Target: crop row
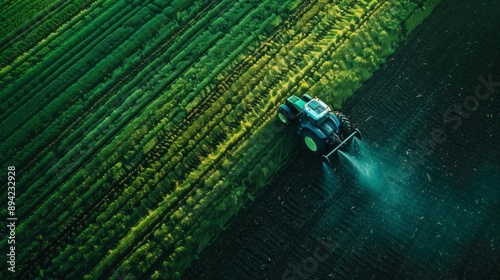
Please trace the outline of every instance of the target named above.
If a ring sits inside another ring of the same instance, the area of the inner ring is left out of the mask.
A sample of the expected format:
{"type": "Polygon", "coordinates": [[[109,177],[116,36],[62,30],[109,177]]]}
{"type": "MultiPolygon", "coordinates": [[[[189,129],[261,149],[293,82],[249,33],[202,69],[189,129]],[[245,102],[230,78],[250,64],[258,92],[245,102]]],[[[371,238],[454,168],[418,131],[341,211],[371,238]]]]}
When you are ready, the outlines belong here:
{"type": "MultiPolygon", "coordinates": [[[[161,178],[161,172],[160,172],[156,174],[155,177],[156,179],[157,177],[161,178]]],[[[177,162],[177,160],[173,161],[174,160],[167,160],[165,161],[166,163],[173,162],[177,162]]],[[[180,173],[179,169],[176,166],[174,169],[175,171],[180,173]]],[[[218,129],[214,130],[213,129],[214,133],[218,133],[218,131],[223,131],[221,130],[216,130],[218,129]]],[[[217,138],[217,137],[213,136],[215,137],[208,137],[212,139],[217,138]]],[[[209,146],[210,144],[214,145],[211,143],[207,143],[209,144],[204,146],[209,146]]],[[[149,184],[152,181],[148,181],[149,184]]],[[[157,188],[156,190],[160,191],[158,190],[161,190],[157,188]]],[[[137,195],[134,195],[134,199],[136,196],[137,195]]],[[[193,142],[195,141],[191,141],[189,142],[193,142]]],[[[173,153],[168,153],[171,154],[173,153]]],[[[192,149],[191,147],[190,149],[192,149]]],[[[178,156],[177,158],[179,158],[178,156]]],[[[134,185],[133,187],[135,187],[134,185]]],[[[161,198],[161,195],[160,196],[161,198]]]]}
{"type": "MultiPolygon", "coordinates": [[[[8,123],[6,134],[7,139],[1,138],[8,146],[9,142],[22,141],[22,137],[31,131],[36,131],[46,126],[46,123],[37,122],[30,118],[34,115],[47,115],[38,113],[50,103],[57,103],[63,109],[70,104],[70,98],[76,97],[78,92],[71,92],[68,88],[87,74],[98,76],[98,71],[90,71],[135,31],[130,27],[121,26],[138,11],[129,7],[119,7],[117,13],[113,10],[109,13],[104,13],[101,19],[116,22],[108,29],[102,33],[95,32],[95,26],[88,26],[88,34],[94,34],[83,39],[75,36],[67,44],[72,47],[70,50],[63,48],[55,50],[39,65],[5,90],[14,98],[13,92],[19,91],[18,95],[23,97],[14,104],[10,104],[10,109],[5,111],[9,116],[1,120],[4,123],[8,123]],[[73,48],[73,43],[77,45],[73,48]]],[[[51,115],[44,117],[51,121],[51,115]]],[[[90,81],[92,85],[98,81],[90,81]]]]}
{"type": "MultiPolygon", "coordinates": [[[[69,20],[76,16],[80,11],[86,8],[91,4],[92,0],[81,0],[72,2],[60,1],[55,3],[49,7],[43,8],[40,13],[16,32],[11,34],[6,38],[7,42],[4,48],[0,48],[0,67],[2,68],[11,63],[19,56],[36,46],[39,41],[58,29],[69,20]]],[[[33,4],[43,5],[47,4],[45,0],[32,2],[40,2],[33,4]]],[[[25,7],[22,7],[22,10],[29,10],[25,7]]]]}
{"type": "Polygon", "coordinates": [[[19,256],[23,261],[19,268],[22,278],[36,278],[42,273],[51,277],[104,278],[113,277],[114,273],[128,273],[143,278],[163,279],[167,275],[177,278],[203,248],[222,230],[248,199],[256,195],[292,153],[294,131],[282,128],[274,118],[276,108],[288,95],[308,93],[322,98],[337,107],[375,71],[406,33],[427,15],[413,2],[397,3],[389,1],[339,1],[332,3],[290,0],[280,4],[270,0],[255,3],[246,0],[214,2],[193,1],[189,2],[155,1],[151,4],[134,1],[114,5],[97,1],[81,16],[63,25],[49,42],[40,42],[11,68],[2,71],[5,92],[1,127],[9,133],[1,135],[0,154],[19,165],[23,175],[19,180],[24,187],[18,198],[20,215],[24,217],[17,230],[29,241],[19,256]]]}
{"type": "MultiPolygon", "coordinates": [[[[96,152],[100,146],[95,144],[107,135],[113,136],[115,134],[104,133],[112,128],[117,129],[123,126],[114,124],[115,120],[123,121],[124,117],[130,118],[138,116],[133,112],[138,112],[152,99],[162,91],[158,90],[156,94],[144,94],[143,90],[138,87],[141,82],[148,81],[154,77],[148,73],[153,73],[161,63],[162,57],[160,56],[150,65],[144,66],[137,63],[124,66],[126,69],[130,69],[130,72],[124,72],[119,69],[121,73],[131,74],[118,77],[112,81],[124,81],[131,78],[133,79],[126,84],[118,83],[109,83],[99,88],[99,93],[102,89],[102,95],[111,95],[110,99],[102,98],[93,103],[88,98],[83,105],[77,103],[76,106],[84,107],[88,108],[90,104],[96,110],[94,114],[88,114],[90,118],[85,118],[85,111],[75,115],[82,121],[77,122],[76,126],[69,126],[69,129],[75,128],[71,135],[63,135],[54,141],[61,140],[57,145],[65,147],[73,147],[78,143],[85,143],[92,150],[96,152]],[[143,69],[145,70],[134,77],[134,73],[133,68],[143,69]],[[114,108],[110,115],[109,108],[114,108]]],[[[48,174],[56,174],[66,170],[68,168],[63,169],[64,166],[72,166],[72,160],[78,157],[73,155],[71,150],[66,150],[65,159],[48,165],[53,170],[49,170],[48,174]]],[[[163,71],[169,74],[166,79],[166,83],[176,77],[181,70],[171,71],[167,69],[163,71]]],[[[146,57],[141,57],[141,59],[136,59],[137,62],[143,62],[147,61],[146,57]]],[[[154,50],[157,44],[152,44],[148,50],[154,50]]],[[[35,143],[43,143],[44,140],[37,138],[35,143]]],[[[165,35],[158,39],[160,44],[165,38],[165,35]]],[[[46,163],[37,165],[42,168],[47,167],[46,163]]],[[[46,184],[49,182],[41,180],[38,184],[46,184]]],[[[47,133],[45,139],[49,139],[52,134],[47,133]]],[[[52,151],[51,147],[47,147],[44,151],[52,151]]],[[[160,89],[162,88],[161,84],[155,84],[160,89]]],[[[70,120],[72,111],[68,111],[70,120]]],[[[151,55],[148,51],[145,55],[151,55]]],[[[34,169],[35,173],[40,171],[34,169]]],[[[30,147],[37,147],[34,144],[30,147]]],[[[33,184],[35,191],[37,188],[33,184]]],[[[41,133],[40,137],[45,136],[41,133]]],[[[165,49],[159,49],[160,52],[165,49]]],[[[58,178],[60,181],[64,178],[58,178]]]]}
{"type": "Polygon", "coordinates": [[[127,105],[127,104],[126,103],[126,105],[127,105]]]}
{"type": "MultiPolygon", "coordinates": [[[[186,189],[187,187],[189,191],[189,185],[194,185],[191,183],[188,177],[185,181],[186,189]]],[[[171,216],[167,213],[163,212],[164,213],[160,212],[155,214],[165,217],[167,217],[171,216]]],[[[255,110],[258,112],[262,111],[263,113],[270,111],[268,107],[267,110],[262,110],[266,108],[256,108],[261,110],[255,110]]],[[[170,219],[167,221],[166,219],[164,223],[157,223],[159,224],[170,223],[174,220],[170,219]]],[[[260,89],[261,93],[265,93],[264,92],[265,87],[264,87],[260,89]]],[[[259,117],[261,116],[256,116],[258,117],[252,119],[258,120],[262,119],[259,117]]],[[[117,249],[116,251],[119,252],[123,252],[124,250],[117,249]]],[[[183,191],[183,189],[182,185],[178,188],[183,191]]],[[[170,205],[174,202],[170,201],[169,201],[168,205],[170,205]]],[[[262,73],[267,73],[267,71],[263,70],[262,73]]],[[[268,65],[273,65],[270,63],[265,63],[268,65]]],[[[199,177],[198,173],[194,173],[196,174],[194,178],[198,175],[199,177]]],[[[135,231],[134,236],[138,235],[135,231]]],[[[157,210],[161,209],[161,207],[158,207],[157,210]]],[[[255,86],[258,88],[260,84],[255,86]]],[[[254,126],[254,124],[252,124],[248,126],[254,126]]],[[[217,159],[213,160],[216,161],[220,161],[217,159]]],[[[239,135],[234,133],[233,133],[233,135],[239,135]]],[[[128,241],[131,243],[135,243],[136,242],[132,242],[128,241]]],[[[156,218],[150,218],[154,220],[156,218]]],[[[149,240],[148,244],[151,242],[149,240]]],[[[264,103],[261,104],[265,104],[265,101],[264,103]]],[[[195,180],[197,179],[192,179],[195,180]]],[[[146,246],[148,245],[143,245],[146,246]]]]}
{"type": "MultiPolygon", "coordinates": [[[[49,34],[30,49],[17,56],[13,62],[0,69],[0,85],[8,85],[13,83],[22,77],[32,68],[43,61],[48,54],[54,50],[58,49],[72,37],[76,35],[81,30],[82,26],[90,23],[92,19],[92,15],[96,13],[96,10],[105,9],[110,5],[103,0],[100,0],[93,2],[91,6],[84,10],[81,10],[72,18],[60,26],[49,34]]],[[[23,28],[22,33],[24,34],[10,34],[8,39],[15,41],[14,37],[25,36],[39,36],[37,31],[30,24],[30,28],[23,28]]],[[[48,11],[44,10],[45,15],[48,16],[48,11]]],[[[40,23],[44,23],[43,19],[40,23]]]]}
{"type": "MultiPolygon", "coordinates": [[[[175,257],[172,257],[174,258],[164,262],[164,266],[170,267],[169,264],[174,264],[179,263],[175,261],[181,259],[185,256],[182,253],[182,255],[180,254],[186,250],[186,246],[183,246],[186,244],[182,244],[177,247],[175,252],[179,251],[179,255],[177,260],[175,257]]],[[[288,150],[280,148],[280,143],[275,146],[274,146],[276,150],[278,150],[281,154],[290,152],[288,150]]],[[[393,9],[386,9],[389,14],[394,11],[394,7],[391,8],[393,9]]],[[[247,172],[252,169],[249,165],[248,167],[250,169],[244,169],[246,173],[247,172]]],[[[264,169],[260,169],[260,171],[258,167],[255,169],[259,170],[257,172],[261,171],[264,169]]],[[[182,271],[182,267],[179,267],[180,271],[182,271]]],[[[258,164],[254,166],[262,166],[258,164]]],[[[127,270],[126,266],[123,270],[127,270]]],[[[176,256],[175,253],[171,256],[176,256]]],[[[239,174],[236,172],[232,174],[239,174]]],[[[177,270],[173,270],[172,273],[176,271],[177,270]]],[[[260,176],[254,176],[258,178],[260,176]]],[[[262,184],[266,182],[261,182],[262,184]]],[[[269,115],[273,115],[272,113],[269,115]]],[[[273,153],[271,154],[275,154],[277,153],[273,153]]],[[[294,90],[290,91],[293,92],[294,90]]],[[[294,89],[294,87],[291,88],[294,89]]],[[[241,179],[238,180],[241,181],[241,179]]]]}
{"type": "MultiPolygon", "coordinates": [[[[128,99],[126,100],[127,102],[124,102],[125,107],[123,109],[124,112],[119,111],[115,113],[117,114],[116,115],[120,116],[120,115],[124,114],[127,109],[128,109],[128,106],[125,105],[127,105],[126,103],[130,100],[128,99]]],[[[136,93],[139,92],[139,96],[141,96],[140,91],[141,90],[136,90],[136,93]]],[[[92,137],[93,135],[91,134],[88,136],[92,137]]],[[[84,189],[83,187],[82,189],[84,189]]]]}

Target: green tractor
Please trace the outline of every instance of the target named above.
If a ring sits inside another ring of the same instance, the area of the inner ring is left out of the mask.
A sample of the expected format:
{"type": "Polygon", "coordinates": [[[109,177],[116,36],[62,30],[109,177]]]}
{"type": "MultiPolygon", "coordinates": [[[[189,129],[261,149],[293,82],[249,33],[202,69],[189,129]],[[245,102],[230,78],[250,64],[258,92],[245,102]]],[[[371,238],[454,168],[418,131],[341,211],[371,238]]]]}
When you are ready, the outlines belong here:
{"type": "Polygon", "coordinates": [[[322,101],[305,94],[300,98],[294,95],[288,98],[285,104],[281,104],[278,110],[278,118],[283,124],[288,125],[298,120],[299,122],[297,132],[301,137],[307,148],[313,153],[317,155],[321,155],[328,164],[331,164],[329,157],[354,137],[361,138],[361,132],[357,129],[352,130],[350,122],[344,114],[331,110],[329,106],[322,101]]]}

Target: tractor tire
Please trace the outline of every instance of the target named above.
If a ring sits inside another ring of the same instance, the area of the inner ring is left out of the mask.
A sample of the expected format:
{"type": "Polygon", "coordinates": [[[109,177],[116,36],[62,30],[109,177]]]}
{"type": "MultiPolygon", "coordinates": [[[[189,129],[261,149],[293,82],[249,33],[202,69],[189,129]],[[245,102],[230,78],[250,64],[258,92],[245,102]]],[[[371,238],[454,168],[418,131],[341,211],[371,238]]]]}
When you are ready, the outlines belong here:
{"type": "Polygon", "coordinates": [[[308,102],[312,100],[313,99],[310,95],[306,94],[304,94],[301,99],[306,102],[308,102]]]}
{"type": "Polygon", "coordinates": [[[351,126],[350,122],[346,116],[342,113],[340,112],[335,111],[337,112],[334,112],[335,116],[339,119],[340,124],[339,131],[339,135],[341,139],[342,140],[343,140],[349,136],[351,132],[351,126]]]}
{"type": "Polygon", "coordinates": [[[285,125],[289,125],[295,118],[295,116],[293,112],[287,105],[283,104],[281,104],[278,110],[277,115],[279,120],[285,125]]]}
{"type": "Polygon", "coordinates": [[[328,146],[326,140],[324,140],[318,137],[315,133],[308,129],[304,129],[301,135],[305,145],[308,150],[317,155],[323,155],[326,150],[328,146]]]}

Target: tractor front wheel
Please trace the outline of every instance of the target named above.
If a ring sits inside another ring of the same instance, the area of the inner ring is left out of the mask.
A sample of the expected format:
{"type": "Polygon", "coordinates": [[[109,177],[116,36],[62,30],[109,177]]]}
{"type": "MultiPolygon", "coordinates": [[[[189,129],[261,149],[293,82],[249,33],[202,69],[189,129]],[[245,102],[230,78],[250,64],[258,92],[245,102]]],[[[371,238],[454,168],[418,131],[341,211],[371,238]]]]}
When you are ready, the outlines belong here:
{"type": "Polygon", "coordinates": [[[281,104],[277,114],[278,115],[278,119],[285,125],[288,125],[295,117],[292,110],[286,105],[285,104],[281,104]]]}
{"type": "Polygon", "coordinates": [[[302,137],[305,144],[308,149],[313,153],[318,155],[322,155],[326,149],[327,145],[326,141],[320,138],[313,132],[307,129],[305,129],[302,133],[302,137]]]}

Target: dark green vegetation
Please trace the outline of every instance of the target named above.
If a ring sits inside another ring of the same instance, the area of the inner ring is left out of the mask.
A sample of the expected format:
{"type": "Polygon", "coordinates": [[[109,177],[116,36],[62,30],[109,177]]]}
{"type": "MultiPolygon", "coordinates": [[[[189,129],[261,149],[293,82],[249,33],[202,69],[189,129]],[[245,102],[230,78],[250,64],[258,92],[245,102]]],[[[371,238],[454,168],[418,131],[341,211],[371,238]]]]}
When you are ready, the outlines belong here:
{"type": "Polygon", "coordinates": [[[3,171],[9,166],[16,166],[17,174],[16,214],[19,219],[16,233],[20,241],[16,276],[23,279],[40,277],[101,279],[127,274],[141,278],[163,279],[166,275],[178,276],[196,256],[228,223],[235,213],[265,185],[294,150],[292,133],[279,132],[274,121],[276,108],[288,95],[308,93],[319,97],[338,108],[385,60],[406,35],[425,18],[438,1],[247,1],[97,1],[5,1],[1,4],[2,14],[0,57],[0,151],[3,171]]]}
{"type": "Polygon", "coordinates": [[[247,203],[230,225],[200,256],[183,275],[182,279],[233,279],[248,280],[271,279],[293,280],[304,279],[500,279],[500,51],[500,6],[497,1],[443,0],[426,21],[415,30],[376,73],[341,108],[362,130],[364,138],[361,142],[352,144],[345,155],[340,154],[332,169],[326,168],[305,153],[297,153],[255,200],[247,203]],[[495,85],[486,86],[490,72],[495,85]],[[462,107],[461,113],[456,109],[447,114],[449,108],[462,107]],[[439,128],[444,132],[437,137],[435,133],[439,128]],[[480,81],[479,76],[485,77],[484,83],[480,81]],[[434,148],[429,144],[433,138],[434,148]],[[416,161],[423,155],[421,162],[416,161]]]}

